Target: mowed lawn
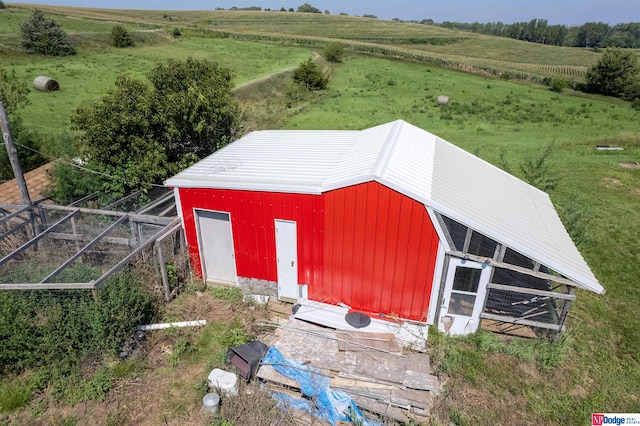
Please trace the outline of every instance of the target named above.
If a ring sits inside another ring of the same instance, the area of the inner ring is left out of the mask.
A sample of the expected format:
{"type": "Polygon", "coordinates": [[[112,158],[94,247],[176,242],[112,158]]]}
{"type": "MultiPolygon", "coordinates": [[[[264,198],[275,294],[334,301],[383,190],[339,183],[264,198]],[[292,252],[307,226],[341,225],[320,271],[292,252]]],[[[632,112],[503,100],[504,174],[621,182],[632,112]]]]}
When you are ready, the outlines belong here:
{"type": "MultiPolygon", "coordinates": [[[[288,122],[287,129],[361,129],[400,118],[429,131],[521,177],[520,165],[527,159],[539,158],[549,145],[552,153],[548,160],[549,174],[557,180],[557,187],[549,192],[565,220],[578,217],[577,223],[571,226],[579,235],[581,252],[606,290],[605,296],[579,290],[571,313],[567,333],[571,349],[567,361],[551,372],[522,373],[530,363],[517,359],[488,355],[479,359],[480,367],[467,367],[477,373],[472,382],[463,376],[452,379],[451,387],[458,390],[462,386],[478,398],[465,401],[460,395],[457,408],[469,424],[507,424],[515,410],[523,424],[588,424],[592,412],[640,412],[640,316],[637,309],[640,304],[640,171],[636,166],[640,155],[640,111],[632,109],[627,102],[575,93],[554,93],[546,88],[382,59],[356,58],[347,61],[338,68],[325,98],[288,122]],[[623,151],[596,151],[597,143],[621,146],[623,151]],[[436,106],[438,95],[450,96],[449,107],[436,106]]],[[[482,180],[468,183],[482,192],[482,180]]]]}

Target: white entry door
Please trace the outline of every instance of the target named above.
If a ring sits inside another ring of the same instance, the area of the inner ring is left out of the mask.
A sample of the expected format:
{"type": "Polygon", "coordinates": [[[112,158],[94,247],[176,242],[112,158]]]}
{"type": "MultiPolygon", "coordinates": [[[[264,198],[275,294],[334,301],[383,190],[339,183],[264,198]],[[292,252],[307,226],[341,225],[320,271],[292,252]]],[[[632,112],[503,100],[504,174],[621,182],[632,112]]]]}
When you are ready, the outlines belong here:
{"type": "Polygon", "coordinates": [[[479,325],[481,312],[483,308],[487,285],[491,276],[491,265],[462,259],[450,258],[449,264],[438,324],[439,329],[453,335],[469,334],[475,332],[479,325]]]}
{"type": "Polygon", "coordinates": [[[216,282],[236,284],[237,280],[236,268],[231,223],[229,213],[200,210],[196,210],[196,214],[198,227],[198,239],[200,247],[200,255],[203,271],[203,277],[206,282],[216,282]]]}
{"type": "Polygon", "coordinates": [[[277,266],[278,282],[278,297],[285,297],[295,299],[299,299],[298,280],[297,249],[297,241],[296,222],[275,219],[276,245],[277,266]]]}

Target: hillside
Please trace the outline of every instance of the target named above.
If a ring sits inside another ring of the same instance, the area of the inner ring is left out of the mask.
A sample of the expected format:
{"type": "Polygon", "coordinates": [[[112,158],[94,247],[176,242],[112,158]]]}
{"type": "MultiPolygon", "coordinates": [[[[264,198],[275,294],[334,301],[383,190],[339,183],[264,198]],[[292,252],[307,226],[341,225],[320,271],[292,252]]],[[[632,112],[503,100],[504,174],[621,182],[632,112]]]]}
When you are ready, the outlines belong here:
{"type": "MultiPolygon", "coordinates": [[[[227,36],[245,39],[259,39],[281,44],[315,46],[323,45],[329,40],[338,40],[346,43],[348,48],[354,51],[403,58],[428,63],[437,63],[454,68],[498,75],[508,71],[514,77],[529,79],[538,79],[545,76],[555,76],[571,79],[581,78],[589,67],[596,62],[599,54],[584,49],[549,46],[426,25],[348,16],[282,12],[250,11],[231,10],[227,11],[153,11],[73,8],[39,5],[38,7],[54,15],[74,18],[95,26],[94,32],[114,22],[120,22],[151,28],[182,28],[204,36],[227,36]]],[[[72,32],[81,30],[82,24],[70,22],[66,17],[60,23],[72,32]]],[[[17,14],[27,13],[29,5],[11,5],[17,14]]],[[[3,30],[9,32],[17,29],[17,22],[3,30]]]]}
{"type": "MultiPolygon", "coordinates": [[[[246,129],[362,129],[401,118],[431,132],[525,180],[542,175],[556,185],[547,189],[573,240],[607,293],[602,296],[578,290],[563,340],[553,347],[531,339],[509,339],[487,333],[464,339],[445,338],[435,333],[429,335],[433,365],[447,384],[436,417],[440,424],[588,424],[591,412],[640,412],[640,293],[638,283],[640,275],[640,166],[640,111],[621,100],[571,91],[553,92],[537,82],[548,76],[581,80],[587,68],[596,62],[601,53],[575,48],[554,47],[415,24],[345,16],[275,12],[221,11],[147,11],[73,8],[38,5],[63,26],[79,49],[77,56],[58,58],[28,55],[21,50],[18,27],[30,13],[30,6],[10,4],[0,14],[0,64],[30,87],[29,104],[19,112],[27,126],[45,135],[48,153],[54,156],[73,153],[73,133],[68,118],[78,104],[94,102],[114,87],[115,78],[123,72],[141,80],[154,65],[169,58],[207,58],[232,71],[236,88],[234,95],[247,115],[246,129]],[[319,62],[330,75],[329,89],[294,103],[289,70],[319,52],[332,39],[347,44],[346,60],[339,64],[319,62]],[[110,29],[120,22],[135,35],[136,47],[116,50],[110,43],[110,29]],[[34,76],[49,75],[61,83],[60,92],[42,93],[31,88],[34,76]],[[441,108],[435,101],[440,94],[451,97],[450,105],[441,108]],[[623,150],[596,151],[595,145],[613,145],[623,150]],[[174,27],[181,29],[181,37],[173,37],[174,27]]],[[[210,330],[163,336],[151,348],[158,364],[145,365],[143,378],[133,375],[116,385],[105,403],[89,401],[71,408],[47,398],[47,391],[39,392],[19,415],[3,414],[0,423],[23,424],[35,419],[41,424],[62,424],[63,416],[74,417],[77,424],[87,424],[92,413],[118,415],[118,424],[137,424],[143,411],[148,424],[185,424],[200,404],[201,390],[191,383],[204,381],[209,363],[210,330]],[[163,344],[172,345],[181,336],[196,347],[196,360],[186,357],[180,368],[169,368],[163,344]],[[157,379],[163,385],[135,402],[139,407],[120,409],[130,395],[142,396],[138,384],[157,379]],[[150,414],[148,407],[164,407],[150,414]]],[[[191,311],[217,317],[207,299],[185,294],[167,309],[166,319],[182,318],[191,311]]],[[[0,391],[23,378],[19,377],[0,381],[0,391]]],[[[484,182],[468,182],[482,193],[484,182]]]]}

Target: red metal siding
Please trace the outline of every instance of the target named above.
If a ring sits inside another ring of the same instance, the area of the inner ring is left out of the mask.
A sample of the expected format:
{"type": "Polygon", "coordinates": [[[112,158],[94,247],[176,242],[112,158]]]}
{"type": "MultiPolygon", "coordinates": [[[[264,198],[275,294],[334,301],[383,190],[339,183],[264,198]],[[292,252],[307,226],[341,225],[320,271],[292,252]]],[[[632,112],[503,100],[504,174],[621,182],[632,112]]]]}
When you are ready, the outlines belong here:
{"type": "Polygon", "coordinates": [[[230,212],[238,276],[277,281],[276,255],[274,225],[275,218],[297,221],[299,282],[309,284],[309,299],[331,303],[346,303],[355,309],[368,312],[390,314],[409,319],[424,320],[428,308],[437,252],[438,238],[424,205],[376,182],[370,182],[327,192],[321,196],[309,195],[212,189],[179,189],[186,234],[196,270],[200,270],[200,265],[193,208],[230,212]]]}
{"type": "Polygon", "coordinates": [[[298,278],[300,283],[311,283],[321,282],[322,266],[322,237],[323,215],[321,196],[217,189],[201,189],[179,188],[186,238],[190,245],[190,250],[195,270],[201,271],[196,228],[194,217],[194,209],[212,210],[230,213],[237,271],[237,276],[277,281],[275,238],[275,219],[297,221],[298,278]]]}
{"type": "Polygon", "coordinates": [[[377,313],[392,314],[411,319],[424,320],[428,307],[434,273],[438,242],[437,234],[423,204],[375,182],[370,182],[324,193],[324,282],[309,289],[314,299],[334,303],[343,302],[358,310],[377,313]]]}

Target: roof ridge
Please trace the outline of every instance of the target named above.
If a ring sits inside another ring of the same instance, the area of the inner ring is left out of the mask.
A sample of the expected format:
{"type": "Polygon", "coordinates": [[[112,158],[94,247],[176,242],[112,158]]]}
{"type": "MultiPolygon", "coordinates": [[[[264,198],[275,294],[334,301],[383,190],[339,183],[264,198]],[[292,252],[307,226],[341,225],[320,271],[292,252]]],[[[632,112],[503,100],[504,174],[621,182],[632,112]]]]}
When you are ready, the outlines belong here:
{"type": "Polygon", "coordinates": [[[401,130],[405,122],[399,119],[393,122],[393,126],[388,135],[386,140],[370,173],[373,177],[378,178],[382,177],[388,165],[391,155],[396,144],[401,130]]]}

